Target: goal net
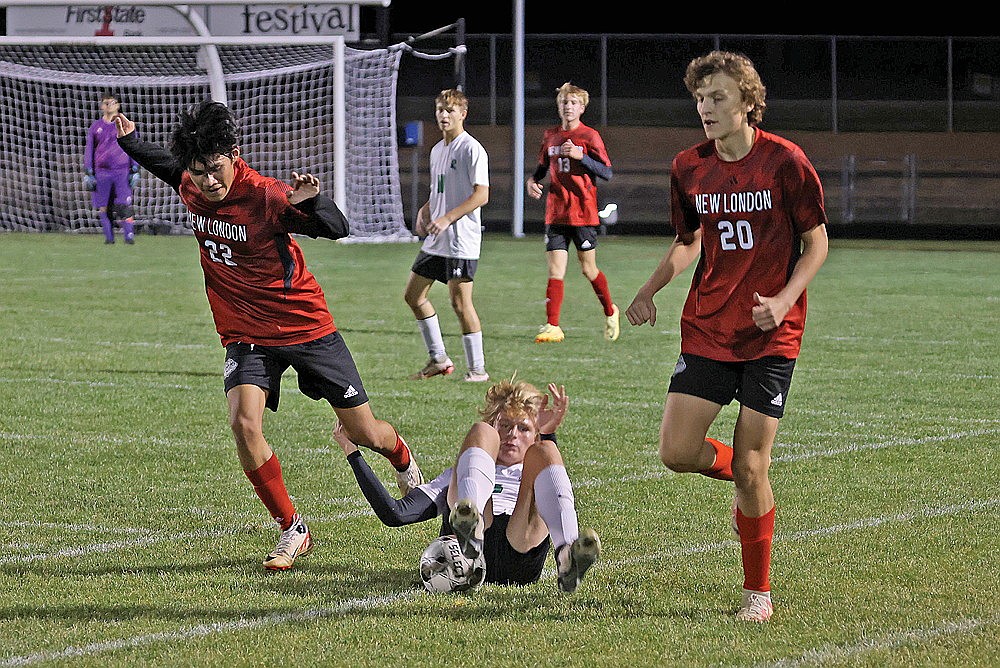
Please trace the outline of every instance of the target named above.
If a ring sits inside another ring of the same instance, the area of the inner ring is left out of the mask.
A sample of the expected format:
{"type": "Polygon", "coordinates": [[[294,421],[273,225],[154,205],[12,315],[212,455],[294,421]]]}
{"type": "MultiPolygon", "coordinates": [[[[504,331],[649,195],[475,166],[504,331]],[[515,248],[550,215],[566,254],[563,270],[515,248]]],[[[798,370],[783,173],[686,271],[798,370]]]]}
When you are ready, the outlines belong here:
{"type": "MultiPolygon", "coordinates": [[[[0,230],[100,232],[99,220],[83,181],[83,156],[88,126],[98,117],[101,92],[111,90],[120,98],[123,112],[136,122],[140,137],[167,147],[179,112],[213,96],[202,47],[194,45],[175,46],[13,45],[0,45],[0,215],[0,230]]],[[[288,180],[292,171],[307,171],[319,176],[325,192],[332,195],[337,168],[333,110],[338,75],[335,51],[328,45],[217,46],[223,72],[227,102],[242,125],[241,155],[260,173],[288,180]]],[[[404,220],[399,174],[395,116],[396,84],[402,48],[360,50],[344,47],[345,145],[342,152],[346,201],[337,201],[350,219],[353,241],[415,241],[404,220]]],[[[136,226],[141,233],[186,233],[190,228],[176,192],[143,170],[134,197],[136,226]]]]}

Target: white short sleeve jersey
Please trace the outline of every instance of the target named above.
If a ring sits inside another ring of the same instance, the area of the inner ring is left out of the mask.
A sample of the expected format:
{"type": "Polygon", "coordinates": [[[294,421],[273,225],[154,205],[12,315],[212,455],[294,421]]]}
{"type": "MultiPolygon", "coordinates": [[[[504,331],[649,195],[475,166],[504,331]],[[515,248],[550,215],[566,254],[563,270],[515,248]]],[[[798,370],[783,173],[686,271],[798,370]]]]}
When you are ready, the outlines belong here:
{"type": "MultiPolygon", "coordinates": [[[[523,464],[516,464],[508,467],[497,464],[495,485],[492,497],[494,515],[512,514],[517,500],[523,469],[523,464]]],[[[423,484],[417,488],[431,499],[443,512],[447,508],[446,493],[451,480],[452,468],[449,468],[432,480],[423,484]]]]}
{"type": "MultiPolygon", "coordinates": [[[[488,155],[483,146],[467,132],[463,132],[447,145],[442,138],[432,149],[430,156],[430,171],[431,183],[429,205],[431,219],[439,218],[471,196],[475,185],[489,186],[488,155]]],[[[427,236],[421,248],[424,252],[438,256],[462,259],[479,259],[482,235],[481,206],[456,221],[440,234],[427,236]]]]}

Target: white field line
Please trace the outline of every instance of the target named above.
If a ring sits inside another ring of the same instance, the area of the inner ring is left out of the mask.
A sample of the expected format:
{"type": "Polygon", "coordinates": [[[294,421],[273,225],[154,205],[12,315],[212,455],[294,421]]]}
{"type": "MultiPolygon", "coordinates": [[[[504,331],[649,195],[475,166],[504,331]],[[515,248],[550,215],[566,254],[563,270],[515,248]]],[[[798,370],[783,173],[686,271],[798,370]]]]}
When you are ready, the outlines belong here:
{"type": "MultiPolygon", "coordinates": [[[[87,342],[86,346],[117,347],[131,347],[184,350],[195,349],[217,349],[221,346],[205,343],[168,343],[156,341],[94,341],[87,342]]],[[[15,337],[8,338],[7,341],[21,341],[35,343],[42,342],[60,344],[71,344],[76,345],[81,343],[80,339],[60,337],[15,337]]]]}
{"type": "MultiPolygon", "coordinates": [[[[820,449],[772,456],[772,463],[789,463],[814,458],[835,456],[840,454],[873,451],[897,447],[907,447],[975,437],[992,436],[1000,433],[1000,429],[978,429],[972,430],[953,432],[940,435],[917,438],[894,438],[879,442],[864,444],[853,444],[838,448],[820,449]]],[[[628,483],[679,475],[667,469],[663,468],[643,474],[622,476],[612,479],[598,479],[590,478],[573,480],[574,487],[596,487],[611,483],[628,483]]],[[[788,444],[791,448],[799,449],[806,447],[798,444],[788,444]]]]}
{"type": "Polygon", "coordinates": [[[48,434],[26,434],[14,432],[0,432],[0,440],[22,441],[45,440],[59,440],[66,444],[85,443],[90,444],[97,443],[117,445],[147,444],[157,444],[165,446],[192,445],[191,443],[184,443],[156,436],[126,437],[111,436],[105,433],[93,435],[86,434],[82,435],[78,434],[65,437],[61,435],[55,436],[48,434]]]}
{"type": "MultiPolygon", "coordinates": [[[[0,377],[0,383],[25,383],[33,385],[50,384],[75,386],[100,387],[135,387],[136,383],[124,383],[109,381],[90,381],[70,380],[59,378],[41,377],[8,378],[0,377]]],[[[142,382],[142,388],[193,390],[193,386],[171,383],[154,383],[142,382]]]]}
{"type": "Polygon", "coordinates": [[[841,664],[861,655],[906,646],[926,643],[943,636],[960,635],[967,635],[1000,623],[1000,615],[989,618],[968,618],[942,622],[934,626],[908,630],[897,631],[871,638],[865,638],[855,644],[830,645],[805,651],[799,657],[782,659],[774,662],[757,664],[756,668],[793,668],[801,666],[820,666],[830,663],[841,664]]]}
{"type": "Polygon", "coordinates": [[[814,457],[827,457],[841,454],[884,449],[903,446],[914,446],[975,437],[991,436],[1000,433],[1000,429],[977,429],[971,430],[945,433],[941,435],[916,438],[893,438],[880,442],[865,444],[851,444],[838,448],[819,450],[797,454],[780,455],[772,458],[775,463],[793,462],[814,457]]]}
{"type": "Polygon", "coordinates": [[[120,640],[77,646],[70,646],[61,650],[11,657],[0,660],[0,666],[25,666],[41,663],[96,655],[104,652],[138,648],[158,643],[173,643],[237,631],[249,630],[345,614],[359,610],[367,610],[386,607],[399,601],[415,597],[421,594],[418,589],[380,597],[370,597],[345,601],[331,608],[298,611],[212,624],[198,625],[175,631],[162,632],[124,638],[120,640]]]}
{"type": "MultiPolygon", "coordinates": [[[[203,531],[170,535],[149,535],[134,541],[118,541],[68,548],[49,553],[40,553],[0,557],[0,565],[23,563],[53,558],[82,556],[86,554],[108,552],[124,549],[132,546],[149,545],[160,542],[216,535],[225,535],[226,532],[207,533],[203,531]]],[[[864,446],[850,446],[843,448],[775,457],[774,462],[798,461],[813,457],[830,456],[846,452],[883,449],[891,447],[917,445],[930,442],[937,442],[974,436],[999,433],[1000,430],[977,430],[969,432],[956,432],[940,436],[935,436],[918,439],[896,439],[864,446]]],[[[614,479],[576,479],[573,487],[584,488],[600,487],[609,484],[628,483],[660,478],[673,475],[678,475],[666,469],[661,469],[640,475],[621,476],[614,479]]],[[[346,519],[351,519],[368,515],[363,506],[359,509],[346,511],[323,517],[323,521],[346,519]]],[[[735,543],[731,540],[718,544],[728,547],[735,543]]],[[[132,532],[142,532],[133,528],[132,532]]],[[[717,545],[708,549],[718,549],[717,545]]],[[[109,530],[103,530],[107,533],[114,533],[109,530]]]]}
{"type": "Polygon", "coordinates": [[[233,532],[223,532],[208,529],[204,530],[167,535],[161,534],[153,534],[132,539],[102,543],[62,549],[49,553],[40,553],[0,557],[0,566],[6,565],[30,563],[35,561],[66,557],[79,557],[95,553],[124,552],[139,546],[146,546],[163,542],[184,542],[199,538],[209,538],[233,532]]]}
{"type": "MultiPolygon", "coordinates": [[[[926,507],[910,512],[878,517],[863,518],[852,522],[787,533],[775,533],[774,543],[797,542],[852,531],[863,531],[887,524],[906,523],[915,520],[951,516],[970,511],[978,511],[1000,507],[1000,497],[991,499],[978,499],[960,504],[932,507],[926,507]]],[[[647,563],[651,560],[681,557],[729,549],[739,549],[740,545],[738,540],[734,539],[647,554],[640,557],[618,560],[615,564],[624,566],[647,563]]]]}
{"type": "MultiPolygon", "coordinates": [[[[12,521],[10,522],[4,522],[6,526],[14,528],[36,529],[40,528],[45,529],[57,529],[69,532],[96,533],[109,533],[109,530],[105,527],[95,525],[64,523],[12,521]]],[[[123,533],[146,534],[151,532],[147,529],[141,529],[115,526],[114,533],[123,533]]]]}
{"type": "MultiPolygon", "coordinates": [[[[0,666],[25,666],[45,662],[95,655],[110,651],[139,648],[158,643],[176,643],[191,639],[345,614],[353,611],[383,608],[403,600],[415,598],[423,594],[420,590],[412,590],[383,596],[369,597],[349,600],[332,607],[274,614],[206,625],[197,625],[172,631],[147,634],[111,641],[5,658],[0,661],[0,666]]],[[[924,508],[914,512],[882,517],[868,518],[854,522],[784,535],[775,538],[784,542],[801,541],[847,531],[861,530],[887,523],[946,516],[1000,505],[1000,499],[972,500],[964,504],[924,508]]],[[[603,562],[610,568],[671,556],[683,556],[738,547],[737,541],[724,541],[650,555],[643,558],[603,562]]],[[[987,624],[994,624],[996,620],[969,620],[964,628],[949,629],[949,633],[967,633],[987,624]]],[[[927,638],[926,632],[919,630],[904,632],[906,638],[927,638]]],[[[548,579],[554,575],[550,568],[544,576],[548,579]]]]}
{"type": "MultiPolygon", "coordinates": [[[[199,539],[239,534],[245,532],[245,527],[227,530],[209,529],[171,534],[158,534],[145,529],[115,527],[113,531],[98,526],[49,523],[16,522],[9,525],[27,528],[61,528],[73,531],[118,534],[122,533],[143,534],[136,538],[66,548],[52,552],[17,555],[0,556],[0,566],[29,563],[43,560],[72,557],[80,557],[91,554],[128,551],[135,547],[149,546],[154,544],[168,542],[184,542],[199,539]]],[[[366,503],[364,507],[320,517],[312,517],[310,521],[321,522],[339,521],[372,516],[370,507],[366,503]]],[[[17,547],[8,544],[5,549],[9,552],[17,547]]]]}

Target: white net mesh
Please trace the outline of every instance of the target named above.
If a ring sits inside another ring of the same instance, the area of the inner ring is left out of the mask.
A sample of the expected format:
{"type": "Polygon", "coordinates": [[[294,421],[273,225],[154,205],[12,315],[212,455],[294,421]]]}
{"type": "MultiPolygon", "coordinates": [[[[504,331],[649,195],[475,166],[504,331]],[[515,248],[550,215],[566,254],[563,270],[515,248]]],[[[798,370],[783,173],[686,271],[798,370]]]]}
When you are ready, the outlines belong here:
{"type": "MultiPolygon", "coordinates": [[[[83,184],[83,156],[87,127],[99,116],[100,93],[110,89],[120,97],[123,112],[136,122],[141,137],[166,147],[179,112],[211,96],[209,79],[198,46],[149,47],[95,46],[0,46],[0,222],[0,230],[100,232],[99,220],[83,184]]],[[[259,172],[288,180],[292,171],[309,171],[320,177],[325,192],[332,195],[335,174],[333,112],[336,65],[331,46],[219,46],[228,102],[242,126],[242,155],[259,172]]],[[[396,81],[402,49],[357,50],[345,48],[346,166],[347,202],[337,202],[350,216],[353,240],[413,240],[404,222],[397,157],[395,106],[396,81]]],[[[185,233],[186,215],[174,191],[144,171],[134,197],[137,229],[149,233],[185,233]]]]}

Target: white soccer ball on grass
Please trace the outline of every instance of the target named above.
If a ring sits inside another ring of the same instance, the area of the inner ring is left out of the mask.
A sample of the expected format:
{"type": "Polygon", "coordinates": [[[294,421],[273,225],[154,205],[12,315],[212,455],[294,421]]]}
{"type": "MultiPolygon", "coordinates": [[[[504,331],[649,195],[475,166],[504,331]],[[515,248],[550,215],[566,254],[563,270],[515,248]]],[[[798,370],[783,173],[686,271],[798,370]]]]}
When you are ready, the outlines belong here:
{"type": "Polygon", "coordinates": [[[422,553],[419,567],[421,579],[426,590],[432,593],[468,592],[475,589],[484,581],[486,572],[485,558],[482,554],[474,561],[465,557],[455,536],[447,535],[435,538],[422,553]]]}

